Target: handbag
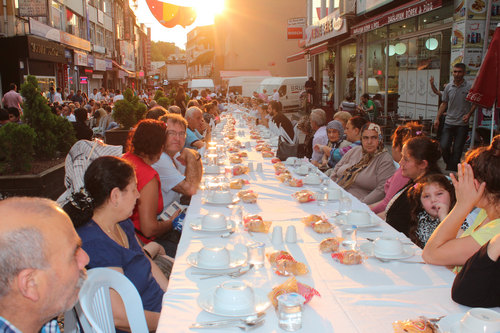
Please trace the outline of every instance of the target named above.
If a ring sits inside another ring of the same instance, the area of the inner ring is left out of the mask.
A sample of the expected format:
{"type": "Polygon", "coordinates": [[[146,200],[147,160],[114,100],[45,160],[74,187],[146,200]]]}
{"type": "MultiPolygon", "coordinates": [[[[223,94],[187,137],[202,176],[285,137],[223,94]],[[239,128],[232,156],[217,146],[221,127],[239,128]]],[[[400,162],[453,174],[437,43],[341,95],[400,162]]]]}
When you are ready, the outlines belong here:
{"type": "Polygon", "coordinates": [[[299,145],[298,143],[291,144],[283,140],[281,136],[280,135],[278,143],[278,147],[276,155],[281,161],[285,161],[288,157],[298,157],[299,145]]]}

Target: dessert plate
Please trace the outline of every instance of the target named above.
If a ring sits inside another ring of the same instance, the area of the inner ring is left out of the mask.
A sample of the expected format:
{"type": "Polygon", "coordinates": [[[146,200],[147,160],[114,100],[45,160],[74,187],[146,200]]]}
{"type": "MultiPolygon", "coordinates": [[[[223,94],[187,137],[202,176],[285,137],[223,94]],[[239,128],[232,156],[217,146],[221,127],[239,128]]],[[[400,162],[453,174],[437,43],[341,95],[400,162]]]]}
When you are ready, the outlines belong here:
{"type": "Polygon", "coordinates": [[[226,226],[224,226],[216,228],[208,228],[203,226],[202,223],[202,217],[199,217],[194,220],[190,222],[190,226],[193,230],[197,231],[212,232],[217,232],[230,230],[234,228],[234,222],[226,218],[226,226]]]}
{"type": "Polygon", "coordinates": [[[222,310],[216,310],[214,304],[214,299],[216,287],[205,291],[201,292],[198,298],[198,303],[201,308],[205,311],[216,315],[232,317],[240,317],[253,315],[259,312],[265,311],[271,304],[267,296],[267,293],[263,292],[264,291],[254,289],[254,300],[255,304],[253,309],[249,310],[240,310],[236,311],[222,310]]]}
{"type": "Polygon", "coordinates": [[[405,259],[413,256],[414,254],[414,250],[411,245],[403,244],[403,250],[400,254],[390,255],[386,255],[376,254],[373,249],[373,244],[372,242],[368,242],[360,245],[360,249],[368,256],[373,256],[377,258],[391,260],[396,260],[405,259]]]}
{"type": "Polygon", "coordinates": [[[246,264],[246,256],[240,253],[233,251],[229,250],[230,261],[229,265],[223,266],[208,266],[198,263],[198,252],[194,252],[187,256],[187,263],[192,266],[196,268],[208,270],[224,270],[236,268],[242,266],[246,264]]]}

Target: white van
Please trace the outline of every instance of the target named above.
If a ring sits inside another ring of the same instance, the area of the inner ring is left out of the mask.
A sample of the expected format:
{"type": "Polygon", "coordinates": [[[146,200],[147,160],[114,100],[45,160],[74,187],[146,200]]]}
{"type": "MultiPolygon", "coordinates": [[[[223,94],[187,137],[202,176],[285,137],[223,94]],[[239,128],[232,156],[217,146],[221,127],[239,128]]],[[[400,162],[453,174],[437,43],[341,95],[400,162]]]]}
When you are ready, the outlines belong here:
{"type": "Polygon", "coordinates": [[[308,78],[305,76],[301,77],[273,77],[267,78],[262,81],[260,85],[259,93],[265,89],[270,100],[272,96],[274,89],[278,90],[280,97],[280,101],[282,105],[284,111],[295,111],[301,109],[300,94],[304,89],[304,85],[308,78]]]}
{"type": "Polygon", "coordinates": [[[238,77],[234,77],[229,79],[228,84],[228,95],[231,93],[246,97],[252,97],[254,91],[259,92],[260,85],[263,80],[271,76],[240,76],[238,77]]]}
{"type": "Polygon", "coordinates": [[[213,93],[214,89],[214,83],[212,79],[193,79],[188,82],[188,90],[192,91],[196,89],[196,90],[200,91],[204,89],[210,89],[213,93]]]}

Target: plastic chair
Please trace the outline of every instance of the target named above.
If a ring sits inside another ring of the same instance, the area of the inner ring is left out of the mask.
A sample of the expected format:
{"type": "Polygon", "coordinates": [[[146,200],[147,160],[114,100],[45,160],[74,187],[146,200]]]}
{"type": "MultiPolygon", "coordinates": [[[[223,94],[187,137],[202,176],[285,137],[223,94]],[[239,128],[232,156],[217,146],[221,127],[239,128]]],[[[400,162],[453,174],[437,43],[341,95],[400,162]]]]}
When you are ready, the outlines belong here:
{"type": "Polygon", "coordinates": [[[111,306],[109,288],[115,290],[121,297],[125,306],[126,313],[130,328],[132,333],[141,333],[148,332],[142,301],[135,287],[129,279],[124,275],[114,270],[107,268],[95,268],[88,271],[88,278],[80,290],[79,297],[81,308],[94,332],[101,333],[106,333],[115,332],[115,328],[111,306]]]}

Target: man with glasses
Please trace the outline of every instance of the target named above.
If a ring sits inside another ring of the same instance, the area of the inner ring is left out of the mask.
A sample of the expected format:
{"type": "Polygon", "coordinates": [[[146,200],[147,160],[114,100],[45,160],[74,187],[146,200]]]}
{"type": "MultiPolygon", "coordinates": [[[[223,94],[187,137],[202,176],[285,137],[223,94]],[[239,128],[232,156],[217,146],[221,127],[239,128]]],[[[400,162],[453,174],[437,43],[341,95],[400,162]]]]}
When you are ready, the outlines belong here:
{"type": "Polygon", "coordinates": [[[195,194],[201,181],[202,175],[202,170],[201,155],[195,150],[184,147],[188,123],[181,115],[175,114],[167,114],[159,119],[167,123],[167,134],[163,152],[159,161],[152,165],[159,174],[164,205],[164,209],[175,201],[180,202],[181,195],[190,196],[195,194]]]}
{"type": "Polygon", "coordinates": [[[442,95],[442,102],[439,108],[434,125],[435,129],[438,129],[441,115],[446,111],[447,112],[441,136],[440,142],[443,158],[446,164],[446,169],[452,171],[457,171],[457,166],[460,161],[468,133],[469,129],[469,120],[475,109],[475,105],[473,105],[465,99],[471,87],[470,83],[464,80],[466,66],[463,62],[453,65],[453,81],[446,85],[442,95]]]}

